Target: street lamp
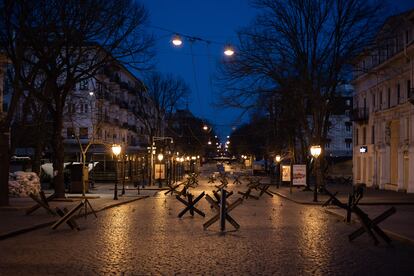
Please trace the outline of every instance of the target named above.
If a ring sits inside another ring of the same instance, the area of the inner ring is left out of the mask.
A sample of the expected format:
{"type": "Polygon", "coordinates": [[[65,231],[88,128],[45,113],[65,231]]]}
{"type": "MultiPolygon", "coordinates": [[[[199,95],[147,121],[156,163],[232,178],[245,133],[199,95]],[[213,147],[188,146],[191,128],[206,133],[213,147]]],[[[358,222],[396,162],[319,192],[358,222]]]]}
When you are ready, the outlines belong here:
{"type": "Polygon", "coordinates": [[[281,187],[280,186],[280,165],[281,157],[280,155],[276,155],[275,160],[277,165],[276,169],[277,173],[277,188],[281,187]]]}
{"type": "Polygon", "coordinates": [[[118,200],[118,186],[117,188],[118,180],[118,157],[121,152],[122,149],[120,145],[116,144],[113,144],[111,148],[112,149],[112,153],[114,154],[116,158],[115,173],[115,179],[114,196],[114,200],[118,200]]]}
{"type": "Polygon", "coordinates": [[[319,177],[318,178],[319,174],[318,170],[319,168],[319,161],[318,157],[319,157],[322,151],[321,146],[319,145],[312,145],[310,149],[311,154],[315,160],[315,166],[316,180],[314,190],[314,197],[313,201],[316,202],[318,201],[317,197],[319,177]]]}
{"type": "Polygon", "coordinates": [[[170,140],[170,143],[173,144],[174,142],[173,138],[171,137],[157,137],[153,136],[151,140],[151,147],[150,172],[150,184],[151,186],[154,182],[153,181],[155,177],[154,166],[155,144],[156,141],[170,140]]]}
{"type": "Polygon", "coordinates": [[[161,184],[161,163],[164,158],[163,154],[161,153],[159,153],[157,157],[157,158],[160,163],[159,166],[160,164],[159,169],[159,180],[158,178],[159,182],[159,187],[163,186],[161,184]]]}
{"type": "Polygon", "coordinates": [[[183,42],[181,38],[177,33],[176,36],[175,34],[171,41],[173,44],[173,45],[178,47],[182,45],[183,42]]]}
{"type": "Polygon", "coordinates": [[[227,45],[224,50],[224,54],[227,56],[232,56],[234,55],[234,51],[233,47],[232,47],[229,45],[227,45]]]}

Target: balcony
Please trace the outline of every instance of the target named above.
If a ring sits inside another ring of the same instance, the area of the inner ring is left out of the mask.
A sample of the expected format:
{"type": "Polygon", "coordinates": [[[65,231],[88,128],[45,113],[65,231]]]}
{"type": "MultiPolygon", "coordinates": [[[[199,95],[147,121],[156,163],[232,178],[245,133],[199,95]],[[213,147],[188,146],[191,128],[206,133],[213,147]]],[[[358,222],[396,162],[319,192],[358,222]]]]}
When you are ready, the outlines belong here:
{"type": "Polygon", "coordinates": [[[369,112],[368,108],[355,108],[357,109],[353,109],[350,118],[351,116],[351,121],[353,121],[360,124],[367,123],[369,118],[369,112]]]}

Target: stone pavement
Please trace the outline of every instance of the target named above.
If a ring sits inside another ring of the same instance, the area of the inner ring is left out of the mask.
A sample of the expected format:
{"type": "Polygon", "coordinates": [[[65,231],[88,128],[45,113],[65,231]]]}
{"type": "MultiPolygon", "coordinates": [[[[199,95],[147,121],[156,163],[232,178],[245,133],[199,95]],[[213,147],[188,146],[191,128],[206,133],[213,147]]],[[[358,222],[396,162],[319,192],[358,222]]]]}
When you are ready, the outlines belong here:
{"type": "MultiPolygon", "coordinates": [[[[361,209],[373,218],[393,206],[397,209],[397,212],[380,224],[393,238],[397,238],[414,243],[414,194],[408,194],[400,192],[389,191],[367,188],[359,204],[361,209]]],[[[318,194],[318,203],[313,202],[313,191],[303,191],[303,187],[293,187],[291,194],[290,187],[283,186],[278,189],[272,188],[273,193],[300,204],[311,205],[321,205],[329,199],[329,196],[322,194],[318,194]]],[[[352,190],[352,186],[335,185],[331,185],[326,188],[332,193],[338,192],[337,198],[343,203],[347,203],[348,199],[348,195],[352,190]]],[[[324,209],[330,213],[338,216],[344,219],[346,216],[346,211],[335,206],[329,206],[324,209]]]]}
{"type": "MultiPolygon", "coordinates": [[[[217,224],[208,230],[203,230],[202,224],[214,214],[206,200],[201,200],[197,206],[207,214],[206,219],[199,216],[192,218],[186,214],[181,220],[177,216],[184,206],[172,196],[166,196],[161,192],[155,196],[101,212],[98,219],[89,219],[81,224],[82,230],[78,232],[63,228],[54,231],[48,228],[41,229],[0,242],[0,252],[8,252],[0,257],[0,274],[5,275],[89,275],[93,274],[136,275],[160,274],[167,275],[183,274],[238,275],[254,274],[269,275],[409,275],[413,273],[413,264],[414,248],[411,244],[393,240],[393,246],[387,246],[383,243],[376,247],[366,234],[351,243],[346,236],[356,229],[359,225],[347,225],[337,218],[327,214],[318,206],[297,204],[280,197],[263,195],[259,200],[249,199],[231,213],[233,217],[242,227],[237,231],[220,234],[217,224]]],[[[211,194],[212,185],[203,180],[200,186],[191,191],[196,195],[203,191],[211,194]]],[[[229,184],[229,190],[246,190],[245,183],[239,186],[229,184]]],[[[230,202],[239,197],[236,193],[230,197],[230,202]]],[[[229,231],[233,229],[227,225],[229,231]]]]}
{"type": "MultiPolygon", "coordinates": [[[[25,212],[28,208],[36,204],[31,198],[27,197],[25,198],[10,198],[10,206],[0,207],[0,240],[16,235],[51,225],[59,218],[54,216],[53,216],[41,207],[31,214],[26,216],[25,212]]],[[[155,190],[140,190],[140,194],[138,195],[137,189],[127,189],[124,196],[120,196],[121,190],[119,190],[119,200],[113,200],[113,185],[106,184],[96,185],[96,189],[91,190],[87,195],[94,198],[88,200],[96,212],[97,212],[123,204],[129,203],[138,200],[142,199],[154,194],[155,190]]],[[[67,194],[67,200],[61,201],[51,201],[49,204],[53,210],[57,207],[61,208],[66,207],[70,209],[79,203],[81,199],[75,198],[80,196],[80,194],[67,194]]],[[[46,197],[54,191],[50,190],[45,191],[46,197]]],[[[90,216],[93,217],[92,213],[90,216]]]]}

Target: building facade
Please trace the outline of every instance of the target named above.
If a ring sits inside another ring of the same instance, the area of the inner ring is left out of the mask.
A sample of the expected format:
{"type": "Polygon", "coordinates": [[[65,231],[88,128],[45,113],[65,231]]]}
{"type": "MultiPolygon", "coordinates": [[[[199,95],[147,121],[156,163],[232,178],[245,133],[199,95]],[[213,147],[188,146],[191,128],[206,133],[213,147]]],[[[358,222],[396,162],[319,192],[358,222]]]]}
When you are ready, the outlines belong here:
{"type": "Polygon", "coordinates": [[[160,128],[163,124],[158,123],[155,105],[150,98],[143,83],[124,67],[118,63],[106,65],[94,78],[86,79],[77,84],[66,105],[64,128],[63,132],[65,147],[66,161],[80,161],[83,157],[81,152],[89,146],[85,156],[88,163],[96,162],[97,166],[94,170],[93,177],[96,181],[111,181],[115,171],[111,147],[114,143],[122,146],[121,161],[122,159],[121,170],[125,175],[125,179],[137,183],[146,177],[148,165],[148,149],[151,135],[159,135],[164,131],[160,128]]]}
{"type": "MultiPolygon", "coordinates": [[[[148,152],[151,136],[162,136],[164,123],[160,120],[161,116],[157,115],[157,111],[142,81],[136,77],[120,63],[113,61],[100,70],[94,75],[76,84],[66,101],[65,105],[62,135],[64,139],[65,157],[65,162],[85,162],[95,164],[91,177],[97,182],[113,181],[117,177],[124,177],[125,181],[137,183],[142,181],[148,177],[148,152]],[[113,155],[111,149],[113,144],[120,144],[123,150],[117,160],[113,155]]],[[[33,129],[33,125],[38,121],[38,114],[34,114],[33,108],[28,111],[25,107],[25,102],[23,98],[15,114],[12,129],[13,141],[16,141],[13,148],[16,155],[34,157],[36,153],[36,142],[39,136],[34,133],[39,130],[40,125],[33,129]],[[25,133],[32,133],[30,138],[25,133]],[[32,142],[25,141],[24,137],[32,142]],[[18,139],[19,135],[24,139],[18,139]]],[[[50,145],[50,140],[42,146],[42,156],[45,162],[51,162],[53,155],[50,145]]],[[[52,128],[51,118],[42,118],[45,129],[52,128]]],[[[44,139],[50,139],[50,135],[45,135],[44,139]]],[[[39,113],[40,108],[35,112],[39,113]]]]}
{"type": "Polygon", "coordinates": [[[351,159],[353,151],[352,148],[352,124],[350,120],[350,115],[352,108],[352,97],[353,89],[351,85],[347,84],[348,85],[341,85],[338,90],[338,94],[339,96],[335,98],[333,104],[334,108],[330,116],[329,121],[330,125],[324,149],[327,157],[337,158],[338,157],[351,159]]]}
{"type": "Polygon", "coordinates": [[[407,12],[388,18],[378,33],[372,46],[359,56],[354,67],[354,85],[355,89],[354,108],[352,113],[354,134],[353,161],[353,175],[355,183],[362,183],[379,188],[399,191],[414,192],[414,104],[413,84],[414,77],[414,9],[407,12]]]}

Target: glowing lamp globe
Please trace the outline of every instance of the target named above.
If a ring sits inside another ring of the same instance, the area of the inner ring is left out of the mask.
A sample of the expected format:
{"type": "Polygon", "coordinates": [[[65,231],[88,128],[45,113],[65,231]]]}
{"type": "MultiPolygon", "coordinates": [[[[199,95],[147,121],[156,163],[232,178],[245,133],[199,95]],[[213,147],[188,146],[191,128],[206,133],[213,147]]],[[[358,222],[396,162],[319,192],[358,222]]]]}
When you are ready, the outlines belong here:
{"type": "Polygon", "coordinates": [[[172,39],[172,43],[173,45],[178,47],[182,45],[183,42],[180,36],[179,35],[175,35],[172,39]]]}
{"type": "Polygon", "coordinates": [[[312,156],[316,158],[318,158],[321,153],[322,150],[320,146],[319,145],[315,145],[311,147],[310,150],[312,156]]]}

